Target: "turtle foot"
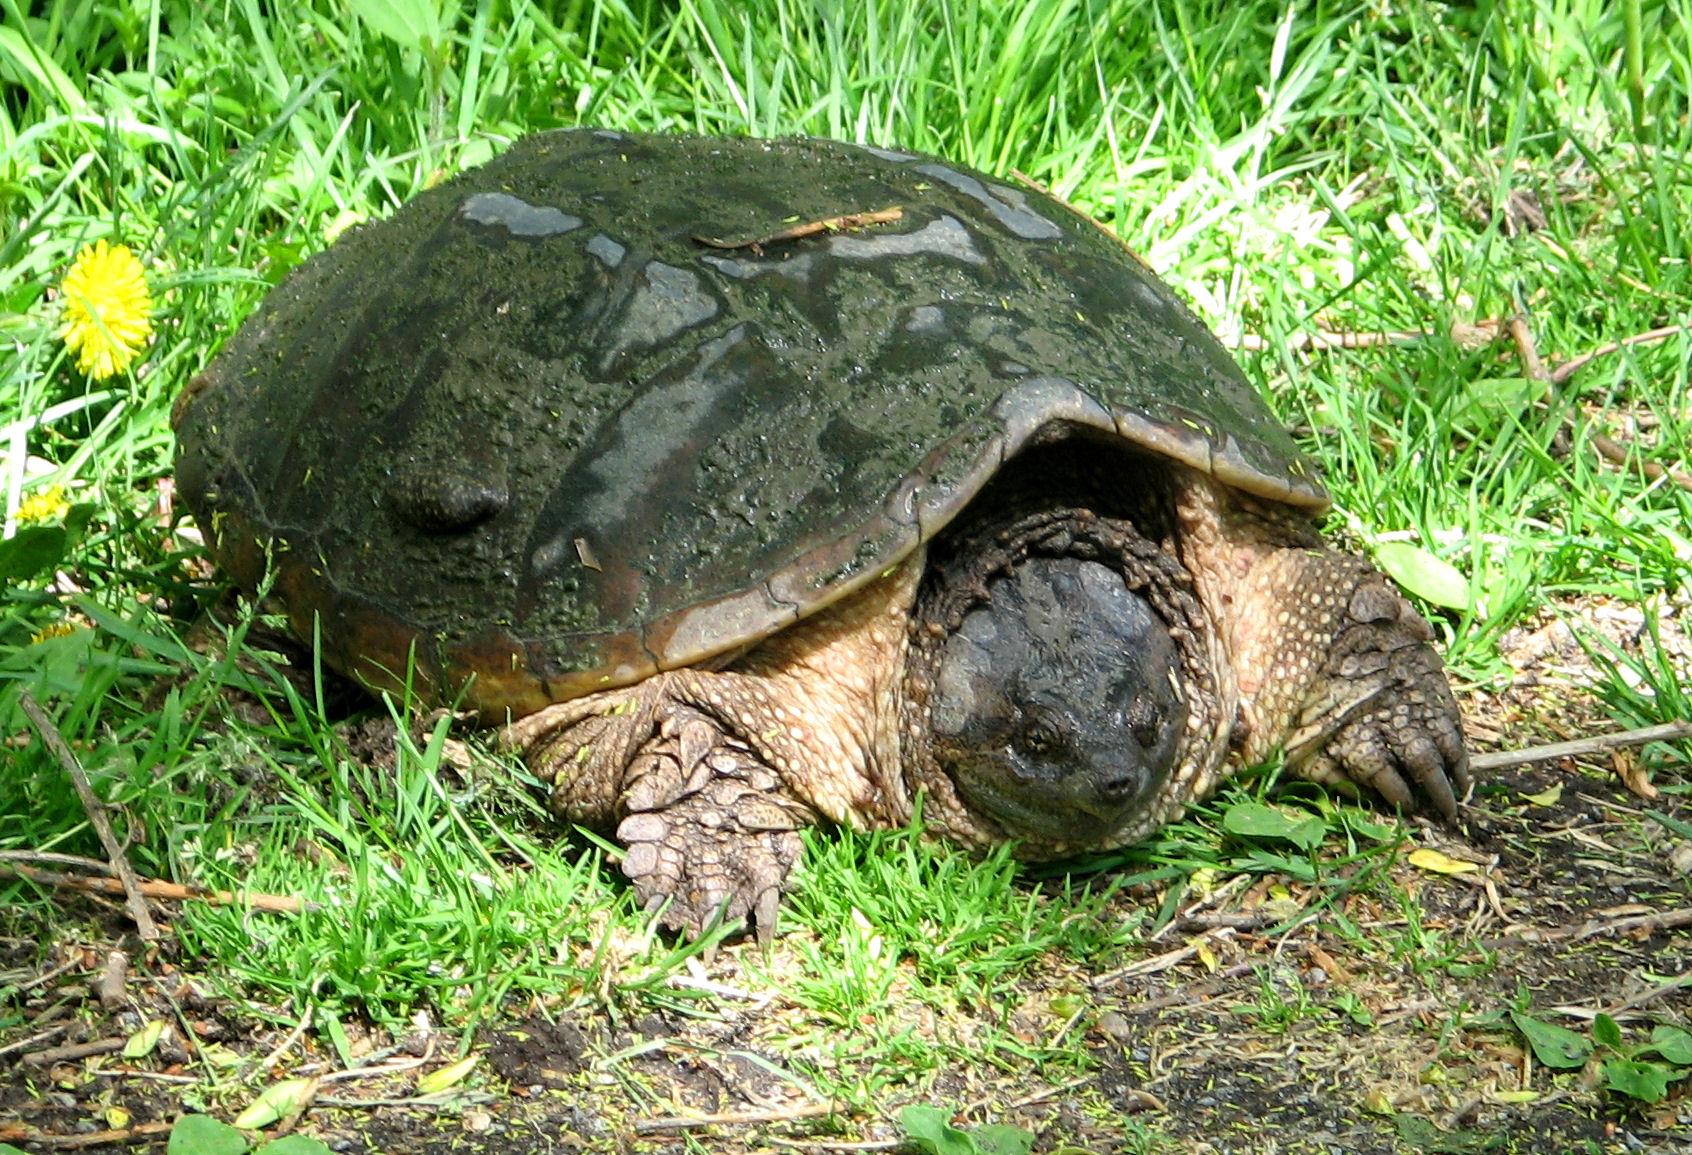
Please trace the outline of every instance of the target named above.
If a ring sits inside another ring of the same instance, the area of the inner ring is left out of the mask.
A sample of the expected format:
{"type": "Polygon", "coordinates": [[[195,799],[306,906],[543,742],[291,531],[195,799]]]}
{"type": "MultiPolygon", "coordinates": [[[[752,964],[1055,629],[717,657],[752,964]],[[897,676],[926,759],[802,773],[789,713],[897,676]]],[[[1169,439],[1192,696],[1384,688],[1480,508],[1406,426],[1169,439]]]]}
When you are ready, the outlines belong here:
{"type": "Polygon", "coordinates": [[[1432,630],[1383,575],[1354,562],[1362,573],[1348,598],[1336,599],[1341,609],[1333,641],[1314,681],[1315,693],[1304,702],[1287,745],[1289,758],[1297,759],[1300,749],[1310,752],[1298,771],[1314,780],[1363,786],[1399,808],[1429,810],[1449,822],[1457,817],[1458,804],[1469,788],[1468,760],[1455,701],[1438,655],[1431,646],[1432,630]]]}
{"type": "Polygon", "coordinates": [[[624,814],[615,835],[627,848],[622,867],[644,908],[657,913],[664,926],[695,937],[720,922],[753,919],[762,942],[773,938],[776,912],[802,845],[797,830],[816,821],[808,806],[785,793],[782,781],[772,769],[700,713],[682,708],[663,721],[656,739],[636,759],[621,803],[624,814]]]}

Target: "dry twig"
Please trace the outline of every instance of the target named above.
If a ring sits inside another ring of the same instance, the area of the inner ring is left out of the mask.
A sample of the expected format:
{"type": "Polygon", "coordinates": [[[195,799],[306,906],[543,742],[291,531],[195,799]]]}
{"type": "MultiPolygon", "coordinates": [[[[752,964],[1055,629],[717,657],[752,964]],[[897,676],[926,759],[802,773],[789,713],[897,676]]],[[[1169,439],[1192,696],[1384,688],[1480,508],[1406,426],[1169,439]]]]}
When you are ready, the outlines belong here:
{"type": "Polygon", "coordinates": [[[1672,910],[1615,918],[1595,918],[1579,924],[1548,927],[1530,927],[1498,939],[1489,940],[1484,944],[1487,949],[1529,943],[1578,942],[1591,937],[1639,932],[1652,933],[1692,926],[1692,908],[1679,908],[1672,910]]]}
{"type": "Polygon", "coordinates": [[[109,1145],[122,1145],[142,1142],[169,1132],[175,1124],[171,1122],[158,1121],[140,1124],[126,1128],[65,1135],[44,1133],[20,1126],[0,1125],[0,1142],[29,1144],[34,1147],[58,1150],[70,1150],[109,1145]]]}
{"type": "Polygon", "coordinates": [[[19,690],[19,704],[44,743],[57,759],[72,781],[83,806],[107,853],[110,864],[120,881],[128,909],[142,939],[149,942],[157,940],[160,933],[149,912],[135,876],[127,861],[123,845],[118,841],[105,812],[105,806],[94,792],[79,762],[51,719],[27,690],[19,690]]]}
{"type": "MultiPolygon", "coordinates": [[[[159,880],[136,878],[135,891],[138,895],[158,899],[203,901],[221,905],[244,905],[254,909],[295,914],[318,909],[318,905],[295,897],[252,892],[240,893],[190,886],[159,880]]],[[[18,852],[0,852],[0,873],[10,873],[40,884],[103,894],[127,893],[124,885],[119,879],[77,876],[39,869],[17,861],[18,852]]]]}
{"type": "Polygon", "coordinates": [[[1356,349],[1411,344],[1427,339],[1431,334],[1421,331],[1342,332],[1318,329],[1293,333],[1282,339],[1272,340],[1257,334],[1243,334],[1231,342],[1223,342],[1234,348],[1254,352],[1275,348],[1293,351],[1334,349],[1356,349]]]}
{"type": "Polygon", "coordinates": [[[902,1139],[855,1141],[828,1141],[812,1139],[792,1139],[779,1136],[763,1136],[761,1142],[785,1148],[810,1151],[851,1152],[888,1151],[906,1148],[908,1143],[902,1139]]]}
{"type": "Polygon", "coordinates": [[[1655,461],[1642,457],[1636,458],[1623,443],[1604,434],[1593,431],[1588,436],[1595,451],[1608,462],[1621,466],[1635,465],[1647,478],[1654,481],[1664,479],[1682,489],[1692,490],[1692,476],[1671,469],[1655,461]]]}
{"type": "Polygon", "coordinates": [[[123,1036],[60,1046],[29,1053],[22,1056],[22,1061],[35,1066],[46,1066],[57,1062],[68,1061],[121,1051],[128,1041],[123,1036]]]}
{"type": "Polygon", "coordinates": [[[64,1033],[68,1028],[70,1024],[60,1024],[48,1028],[4,1046],[0,1046],[0,1058],[17,1051],[26,1051],[30,1047],[64,1033]]]}
{"type": "Polygon", "coordinates": [[[669,1131],[680,1131],[716,1126],[736,1126],[759,1125],[848,1113],[843,1104],[832,1102],[806,1103],[767,1111],[718,1113],[687,1116],[661,1117],[634,1121],[634,1129],[637,1134],[648,1134],[669,1131]]]}
{"type": "Polygon", "coordinates": [[[896,205],[878,210],[852,213],[801,223],[767,235],[729,240],[695,234],[693,238],[697,243],[716,249],[731,250],[744,248],[757,252],[770,245],[793,241],[820,233],[861,229],[874,225],[896,222],[902,218],[902,207],[896,205]]]}
{"type": "MultiPolygon", "coordinates": [[[[1532,380],[1549,384],[1560,383],[1594,357],[1634,344],[1660,340],[1681,330],[1677,327],[1660,329],[1618,342],[1564,363],[1554,371],[1546,368],[1524,313],[1519,312],[1508,321],[1508,330],[1516,347],[1525,375],[1532,380]]],[[[1623,467],[1633,464],[1651,481],[1666,479],[1678,487],[1692,491],[1692,477],[1642,457],[1636,460],[1625,445],[1593,428],[1588,436],[1595,452],[1606,461],[1623,467]]]]}
{"type": "Polygon", "coordinates": [[[1662,327],[1611,342],[1585,353],[1573,357],[1559,364],[1550,374],[1551,383],[1560,384],[1594,360],[1632,346],[1660,343],[1684,331],[1678,324],[1662,327]]]}
{"type": "Polygon", "coordinates": [[[1581,739],[1529,747],[1517,750],[1471,755],[1470,766],[1472,770],[1487,771],[1512,767],[1532,762],[1582,756],[1659,741],[1670,741],[1692,737],[1692,722],[1678,720],[1665,724],[1604,734],[1581,739]]]}

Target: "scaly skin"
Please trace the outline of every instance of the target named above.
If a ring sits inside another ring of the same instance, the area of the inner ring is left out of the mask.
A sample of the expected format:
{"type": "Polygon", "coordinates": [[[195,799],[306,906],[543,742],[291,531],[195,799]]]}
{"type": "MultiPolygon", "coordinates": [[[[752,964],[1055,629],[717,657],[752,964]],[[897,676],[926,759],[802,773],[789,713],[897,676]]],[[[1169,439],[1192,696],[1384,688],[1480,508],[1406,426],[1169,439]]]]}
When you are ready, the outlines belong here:
{"type": "Polygon", "coordinates": [[[799,851],[797,829],[823,820],[858,828],[898,826],[910,819],[910,797],[899,778],[898,681],[905,665],[906,623],[922,555],[850,599],[776,635],[722,671],[687,669],[663,673],[640,684],[555,705],[510,725],[505,741],[521,750],[537,775],[555,782],[551,808],[569,820],[611,829],[628,848],[622,865],[643,905],[653,910],[668,902],[660,918],[669,927],[697,935],[718,919],[756,915],[761,936],[772,932],[776,905],[799,851]]]}
{"type": "Polygon", "coordinates": [[[977,848],[1020,836],[1019,857],[1036,859],[1133,841],[1211,791],[1219,777],[1284,745],[1290,769],[1312,779],[1352,790],[1367,789],[1401,808],[1422,804],[1450,820],[1469,781],[1456,708],[1426,623],[1367,561],[1321,548],[1312,528],[1293,512],[1252,502],[1192,471],[1171,467],[1172,541],[1147,542],[1125,522],[1059,510],[995,526],[958,555],[993,555],[954,579],[983,589],[994,566],[1011,565],[1040,533],[1040,549],[1113,563],[1175,628],[1183,670],[1174,671],[1194,719],[1166,789],[1099,847],[1039,842],[972,812],[936,767],[927,741],[923,663],[948,627],[922,618],[914,607],[926,560],[922,550],[865,591],[767,639],[722,670],[684,669],[548,708],[508,726],[506,737],[554,787],[552,805],[564,818],[616,830],[637,896],[672,928],[697,935],[720,918],[754,918],[766,937],[799,851],[797,829],[820,820],[866,829],[907,822],[920,788],[931,828],[977,848]]]}
{"type": "Polygon", "coordinates": [[[1290,769],[1312,780],[1348,789],[1364,788],[1407,810],[1421,800],[1448,821],[1456,817],[1457,803],[1469,787],[1468,762],[1456,705],[1426,623],[1383,575],[1362,558],[1321,548],[1309,527],[1276,507],[1262,507],[1203,477],[1182,486],[1176,500],[1182,556],[1226,641],[1240,702],[1239,728],[1233,738],[1240,764],[1251,765],[1282,746],[1290,769]]]}

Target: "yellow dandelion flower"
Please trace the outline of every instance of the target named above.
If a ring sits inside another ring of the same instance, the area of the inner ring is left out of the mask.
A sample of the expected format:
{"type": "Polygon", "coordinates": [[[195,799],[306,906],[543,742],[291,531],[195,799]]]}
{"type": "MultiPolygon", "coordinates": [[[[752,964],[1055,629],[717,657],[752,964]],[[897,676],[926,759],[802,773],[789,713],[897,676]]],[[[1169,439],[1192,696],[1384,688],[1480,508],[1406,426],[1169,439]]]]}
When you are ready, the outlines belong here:
{"type": "Polygon", "coordinates": [[[46,625],[32,634],[31,639],[31,645],[37,645],[52,639],[68,636],[75,632],[75,627],[68,621],[58,621],[46,625]]]}
{"type": "Polygon", "coordinates": [[[63,487],[55,485],[43,491],[31,495],[20,502],[16,514],[16,520],[23,524],[58,522],[69,511],[70,505],[64,495],[63,487]]]}
{"type": "Polygon", "coordinates": [[[62,283],[65,321],[57,333],[76,356],[79,370],[98,381],[126,370],[152,335],[152,301],[140,261],[126,245],[110,246],[103,239],[81,249],[62,283]]]}

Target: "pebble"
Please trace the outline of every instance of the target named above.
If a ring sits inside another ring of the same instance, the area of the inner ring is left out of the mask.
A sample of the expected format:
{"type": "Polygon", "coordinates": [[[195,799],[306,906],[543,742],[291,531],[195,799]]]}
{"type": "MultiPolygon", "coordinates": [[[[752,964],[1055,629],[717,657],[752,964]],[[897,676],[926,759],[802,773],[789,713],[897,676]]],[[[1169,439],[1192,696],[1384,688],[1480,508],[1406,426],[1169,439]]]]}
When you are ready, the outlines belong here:
{"type": "Polygon", "coordinates": [[[1681,875],[1692,875],[1692,843],[1684,842],[1679,844],[1671,851],[1669,859],[1672,868],[1681,875]]]}

